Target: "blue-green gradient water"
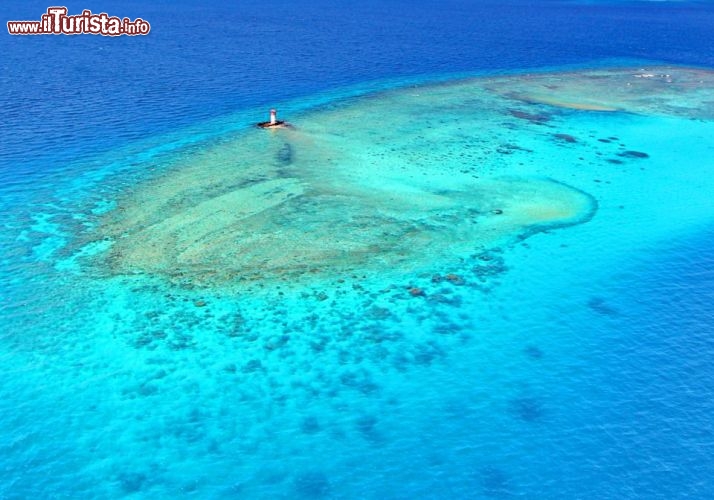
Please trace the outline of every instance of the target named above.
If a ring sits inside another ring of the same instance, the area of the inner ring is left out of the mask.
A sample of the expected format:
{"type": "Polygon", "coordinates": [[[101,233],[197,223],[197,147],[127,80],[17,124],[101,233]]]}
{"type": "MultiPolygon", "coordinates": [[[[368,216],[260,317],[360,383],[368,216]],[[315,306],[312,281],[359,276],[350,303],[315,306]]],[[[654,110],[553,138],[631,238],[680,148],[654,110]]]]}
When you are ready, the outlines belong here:
{"type": "MultiPolygon", "coordinates": [[[[149,37],[0,37],[0,214],[0,327],[0,498],[708,498],[714,495],[713,342],[714,89],[711,80],[714,8],[704,2],[391,2],[273,2],[210,7],[191,2],[68,4],[71,14],[84,9],[151,21],[149,37]],[[274,105],[297,128],[267,132],[251,127],[274,105]],[[616,91],[601,82],[611,74],[623,74],[616,91]]],[[[3,19],[37,19],[48,5],[32,1],[2,4],[3,19]]]]}

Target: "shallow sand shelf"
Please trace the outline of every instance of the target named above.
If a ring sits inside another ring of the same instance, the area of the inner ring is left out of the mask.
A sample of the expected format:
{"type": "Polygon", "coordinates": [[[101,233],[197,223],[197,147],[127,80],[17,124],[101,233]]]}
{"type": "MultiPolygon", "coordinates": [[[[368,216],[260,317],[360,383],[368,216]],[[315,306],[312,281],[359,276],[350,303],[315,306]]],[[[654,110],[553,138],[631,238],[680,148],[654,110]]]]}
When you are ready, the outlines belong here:
{"type": "MultiPolygon", "coordinates": [[[[585,222],[593,215],[597,204],[593,197],[558,180],[542,177],[512,159],[534,152],[529,148],[547,139],[577,145],[577,138],[557,129],[553,122],[560,114],[617,111],[676,115],[694,110],[699,118],[712,116],[712,104],[702,91],[714,81],[711,72],[673,68],[603,70],[482,78],[390,90],[315,109],[296,117],[299,127],[267,133],[253,128],[237,139],[187,157],[172,168],[121,196],[117,208],[105,217],[100,231],[114,243],[103,264],[113,274],[149,273],[164,276],[173,281],[205,286],[274,281],[308,281],[315,275],[339,277],[362,272],[407,273],[466,258],[474,252],[522,238],[539,230],[585,222]]],[[[612,164],[643,158],[648,154],[622,148],[611,160],[612,164]]]]}
{"type": "Polygon", "coordinates": [[[615,68],[557,73],[527,74],[518,79],[496,79],[489,88],[510,98],[528,103],[542,104],[571,109],[597,111],[624,111],[633,113],[678,116],[708,119],[714,116],[714,104],[711,100],[710,90],[714,84],[714,72],[709,70],[662,66],[647,68],[615,68]]]}

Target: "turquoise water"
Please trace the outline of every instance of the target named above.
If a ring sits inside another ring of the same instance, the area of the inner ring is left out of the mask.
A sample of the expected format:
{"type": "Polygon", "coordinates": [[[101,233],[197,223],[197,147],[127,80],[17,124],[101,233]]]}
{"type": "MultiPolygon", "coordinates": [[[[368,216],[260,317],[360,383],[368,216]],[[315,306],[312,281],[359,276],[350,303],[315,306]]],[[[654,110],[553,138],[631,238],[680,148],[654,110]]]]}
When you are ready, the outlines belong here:
{"type": "MultiPolygon", "coordinates": [[[[356,4],[272,0],[223,6],[180,0],[169,3],[105,2],[68,6],[151,21],[148,37],[0,37],[0,291],[0,498],[714,498],[713,298],[712,219],[714,201],[712,35],[714,11],[708,2],[457,0],[438,2],[367,1],[356,4]],[[272,106],[296,128],[266,132],[253,127],[272,106]]],[[[33,0],[3,2],[4,19],[36,19],[49,6],[33,0]]]]}
{"type": "MultiPolygon", "coordinates": [[[[685,293],[685,305],[675,299],[683,272],[658,271],[679,265],[707,282],[710,262],[689,254],[710,227],[714,206],[712,171],[713,125],[705,104],[686,93],[699,115],[695,120],[647,87],[618,111],[591,111],[534,102],[521,94],[532,77],[516,76],[399,88],[345,99],[314,96],[317,107],[294,108],[294,129],[269,132],[236,127],[245,113],[130,146],[68,169],[83,175],[53,177],[24,205],[5,208],[2,360],[7,378],[0,388],[0,414],[9,439],[4,442],[2,497],[23,497],[67,492],[80,497],[132,497],[383,498],[513,496],[598,498],[709,495],[711,424],[700,412],[710,403],[688,379],[705,375],[687,368],[668,376],[670,344],[645,343],[665,321],[652,319],[664,306],[695,321],[693,331],[706,333],[711,318],[705,297],[685,293]],[[242,178],[260,186],[290,178],[311,211],[268,209],[263,224],[280,224],[277,238],[237,256],[226,250],[237,227],[225,224],[225,212],[201,209],[189,228],[163,224],[230,190],[242,210],[258,199],[243,197],[242,178]],[[340,230],[340,243],[378,234],[385,247],[363,259],[311,255],[309,249],[340,230]],[[403,249],[390,238],[405,225],[418,227],[417,235],[396,233],[410,243],[403,249]],[[251,278],[247,284],[213,271],[227,268],[251,278]],[[276,247],[294,257],[279,266],[272,264],[276,247]],[[384,198],[401,191],[414,197],[416,205],[384,198]],[[204,258],[182,261],[188,244],[204,258]],[[149,243],[163,245],[161,254],[143,255],[149,243]],[[305,242],[295,240],[290,225],[305,229],[305,242]],[[361,220],[357,225],[340,222],[343,212],[361,220]],[[544,215],[540,204],[563,208],[544,215]],[[323,202],[338,186],[337,201],[323,202]],[[377,115],[384,130],[369,120],[377,115]]],[[[577,73],[545,75],[564,87],[577,73]]],[[[597,101],[604,106],[617,97],[607,93],[597,101]]]]}

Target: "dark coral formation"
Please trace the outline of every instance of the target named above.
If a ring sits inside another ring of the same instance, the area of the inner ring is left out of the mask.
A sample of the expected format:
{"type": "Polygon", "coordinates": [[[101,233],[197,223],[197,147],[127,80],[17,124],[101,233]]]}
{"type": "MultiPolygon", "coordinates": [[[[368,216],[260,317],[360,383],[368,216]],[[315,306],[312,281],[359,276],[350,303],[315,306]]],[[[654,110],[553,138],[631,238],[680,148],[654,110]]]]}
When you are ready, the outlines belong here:
{"type": "Polygon", "coordinates": [[[539,420],[543,417],[544,411],[542,404],[538,399],[531,397],[521,397],[511,400],[509,409],[512,414],[521,420],[528,422],[535,422],[539,420]]]}
{"type": "Polygon", "coordinates": [[[648,154],[644,152],[627,150],[620,153],[617,155],[626,158],[644,159],[649,158],[649,154],[648,154]]]}
{"type": "Polygon", "coordinates": [[[298,498],[324,498],[329,494],[331,487],[327,475],[320,471],[308,471],[296,476],[293,483],[294,491],[298,498]]]}
{"type": "Polygon", "coordinates": [[[601,297],[592,297],[588,302],[588,307],[595,312],[602,315],[613,317],[619,315],[619,311],[615,308],[609,305],[605,299],[601,297]]]}
{"type": "Polygon", "coordinates": [[[510,115],[516,118],[527,121],[534,124],[542,125],[548,123],[552,119],[552,115],[544,113],[531,113],[516,109],[509,109],[508,111],[510,115]]]}
{"type": "Polygon", "coordinates": [[[577,139],[573,136],[568,134],[562,133],[555,133],[557,134],[553,134],[553,137],[558,140],[567,143],[578,143],[577,139]]]}

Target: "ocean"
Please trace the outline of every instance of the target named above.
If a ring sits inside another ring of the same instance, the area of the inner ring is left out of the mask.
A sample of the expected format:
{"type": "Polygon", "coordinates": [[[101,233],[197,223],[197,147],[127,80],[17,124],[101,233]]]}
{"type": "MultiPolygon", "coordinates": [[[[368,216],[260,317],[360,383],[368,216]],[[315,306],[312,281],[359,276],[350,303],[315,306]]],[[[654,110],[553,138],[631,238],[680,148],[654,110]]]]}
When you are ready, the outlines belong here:
{"type": "MultiPolygon", "coordinates": [[[[195,1],[67,3],[71,15],[84,9],[151,22],[148,36],[0,36],[0,284],[3,299],[0,320],[0,498],[709,498],[714,496],[714,367],[714,271],[712,266],[714,199],[714,5],[691,1],[582,1],[310,2],[299,0],[207,6],[195,1]],[[293,127],[274,131],[255,128],[272,107],[293,127]]],[[[3,20],[38,20],[50,4],[14,1],[2,3],[3,20]]]]}

